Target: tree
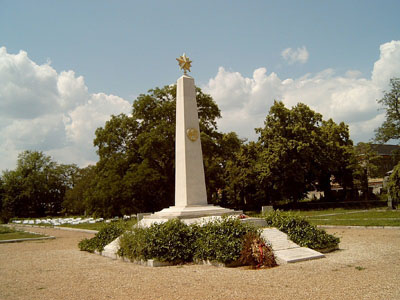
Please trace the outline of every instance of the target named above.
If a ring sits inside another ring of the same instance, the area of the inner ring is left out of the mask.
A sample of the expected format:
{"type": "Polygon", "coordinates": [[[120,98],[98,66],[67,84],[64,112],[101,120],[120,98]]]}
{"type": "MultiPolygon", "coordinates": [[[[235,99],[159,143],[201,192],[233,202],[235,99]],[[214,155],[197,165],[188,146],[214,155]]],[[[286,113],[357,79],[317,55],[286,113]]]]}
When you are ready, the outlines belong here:
{"type": "MultiPolygon", "coordinates": [[[[175,172],[174,168],[175,160],[175,118],[176,86],[165,86],[163,89],[156,88],[138,97],[133,104],[132,116],[123,115],[114,116],[105,124],[104,128],[97,128],[94,144],[98,149],[99,161],[96,165],[96,176],[86,195],[90,212],[105,216],[118,215],[143,211],[156,211],[174,204],[175,172]]],[[[219,172],[213,162],[215,157],[220,151],[212,151],[208,149],[218,149],[223,141],[223,135],[216,131],[216,118],[220,118],[220,112],[217,106],[210,96],[203,93],[198,87],[196,93],[205,166],[206,175],[214,174],[205,178],[209,195],[212,195],[215,188],[219,184],[215,174],[219,172]]]]}
{"type": "Polygon", "coordinates": [[[257,164],[259,149],[259,145],[254,142],[241,145],[239,151],[235,151],[233,157],[227,161],[225,172],[225,187],[221,196],[225,198],[223,204],[227,203],[230,206],[248,210],[254,210],[259,209],[262,204],[265,204],[265,195],[257,177],[257,164]]]}
{"type": "Polygon", "coordinates": [[[366,143],[360,142],[355,146],[356,164],[354,170],[354,176],[357,181],[357,183],[360,187],[363,194],[365,200],[369,199],[368,183],[368,179],[375,177],[378,173],[378,166],[380,158],[377,152],[373,150],[371,143],[366,143]]]}
{"type": "Polygon", "coordinates": [[[305,196],[308,190],[318,189],[326,191],[329,195],[332,174],[338,181],[351,185],[352,180],[351,173],[347,170],[350,166],[352,142],[349,138],[348,127],[343,123],[338,125],[331,120],[323,121],[322,115],[311,110],[307,105],[300,103],[291,109],[286,108],[283,102],[275,102],[266,118],[264,127],[256,130],[260,135],[258,142],[260,146],[260,154],[257,166],[258,178],[265,190],[265,196],[268,202],[287,198],[291,201],[297,201],[305,196]]]}
{"type": "Polygon", "coordinates": [[[319,151],[319,155],[315,155],[319,160],[315,162],[318,166],[317,177],[317,189],[324,191],[324,198],[327,200],[334,200],[331,194],[331,183],[334,182],[339,184],[343,189],[345,198],[346,196],[347,188],[353,189],[353,164],[354,160],[353,143],[350,137],[348,126],[343,122],[336,124],[331,118],[327,121],[322,121],[322,124],[320,128],[319,151]]]}
{"type": "Polygon", "coordinates": [[[400,163],[398,164],[397,164],[389,178],[387,187],[390,198],[391,196],[392,202],[392,207],[395,208],[399,202],[400,200],[400,163]]]}
{"type": "Polygon", "coordinates": [[[26,151],[19,154],[16,169],[12,171],[4,171],[2,176],[4,193],[2,210],[4,214],[10,217],[16,216],[21,217],[37,217],[49,214],[53,215],[59,213],[61,209],[61,203],[67,188],[64,171],[69,168],[66,166],[60,166],[52,160],[50,156],[46,156],[43,152],[35,151],[26,151]]]}
{"type": "Polygon", "coordinates": [[[70,188],[66,191],[64,199],[62,203],[63,211],[69,214],[81,215],[84,214],[88,206],[87,201],[86,193],[92,182],[95,177],[95,166],[88,166],[84,168],[80,169],[80,168],[75,169],[73,164],[73,168],[69,170],[71,172],[70,181],[70,188]]]}
{"type": "Polygon", "coordinates": [[[400,78],[391,78],[390,81],[391,90],[385,93],[383,97],[377,101],[385,107],[386,113],[386,119],[382,125],[376,131],[376,141],[384,143],[392,139],[400,139],[400,78]]]}

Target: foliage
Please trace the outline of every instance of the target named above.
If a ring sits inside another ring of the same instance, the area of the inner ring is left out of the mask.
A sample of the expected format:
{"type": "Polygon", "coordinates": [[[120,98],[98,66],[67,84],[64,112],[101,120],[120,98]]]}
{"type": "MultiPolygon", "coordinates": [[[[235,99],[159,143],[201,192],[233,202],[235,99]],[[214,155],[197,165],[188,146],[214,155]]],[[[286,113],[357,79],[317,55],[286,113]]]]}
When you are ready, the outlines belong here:
{"type": "Polygon", "coordinates": [[[358,184],[362,191],[366,201],[369,199],[368,184],[368,179],[376,177],[378,173],[378,165],[380,161],[380,158],[378,154],[373,148],[371,143],[366,143],[360,142],[354,147],[355,153],[356,161],[354,169],[354,177],[357,181],[356,184],[358,184]]]}
{"type": "Polygon", "coordinates": [[[274,211],[265,215],[264,217],[267,222],[269,226],[278,228],[280,230],[286,233],[292,241],[301,246],[305,246],[314,249],[318,250],[336,247],[340,242],[339,238],[332,235],[328,234],[323,230],[319,229],[315,226],[310,224],[305,218],[299,216],[288,214],[284,214],[279,211],[274,211]]]}
{"type": "Polygon", "coordinates": [[[396,165],[397,166],[393,169],[393,173],[390,175],[387,187],[389,194],[396,206],[400,201],[400,163],[396,165]]]}
{"type": "Polygon", "coordinates": [[[258,233],[253,232],[249,232],[244,236],[243,240],[243,244],[241,252],[240,261],[243,265],[249,265],[254,268],[267,267],[273,267],[278,266],[271,246],[262,239],[258,233]]]}
{"type": "Polygon", "coordinates": [[[240,257],[243,243],[243,237],[250,232],[258,232],[255,228],[240,221],[239,219],[231,217],[225,217],[227,218],[217,219],[209,222],[198,228],[199,230],[199,234],[194,244],[195,249],[194,258],[196,260],[207,260],[227,264],[237,261],[240,257]]]}
{"type": "Polygon", "coordinates": [[[104,247],[111,242],[124,233],[127,228],[126,223],[122,221],[112,223],[108,224],[105,224],[103,228],[99,230],[93,238],[89,239],[86,238],[80,241],[78,245],[81,251],[93,252],[96,250],[100,252],[103,251],[104,247]]]}
{"type": "Polygon", "coordinates": [[[376,140],[380,142],[384,143],[392,139],[400,139],[400,78],[391,78],[390,81],[391,91],[385,92],[384,97],[376,101],[385,107],[386,113],[386,119],[382,125],[376,131],[376,140]]]}
{"type": "Polygon", "coordinates": [[[2,188],[3,192],[1,212],[2,218],[6,220],[12,217],[39,217],[47,215],[55,215],[61,211],[61,206],[66,190],[71,187],[71,170],[77,166],[71,165],[59,165],[53,161],[50,156],[46,156],[43,152],[35,151],[26,151],[19,154],[16,169],[11,171],[4,171],[2,177],[2,188]]]}
{"type": "Polygon", "coordinates": [[[126,233],[121,237],[119,255],[126,257],[132,260],[147,259],[154,259],[176,263],[189,262],[193,260],[208,260],[228,264],[236,261],[240,258],[243,244],[243,238],[247,233],[251,232],[259,237],[259,232],[253,227],[244,224],[237,219],[231,218],[215,219],[203,225],[187,225],[178,220],[171,220],[162,224],[154,224],[148,228],[137,227],[126,233]]]}
{"type": "Polygon", "coordinates": [[[85,168],[77,168],[71,177],[73,178],[71,188],[66,191],[65,196],[62,203],[63,211],[69,214],[74,215],[83,215],[87,208],[86,193],[92,181],[95,176],[95,167],[90,165],[85,168]]]}
{"type": "Polygon", "coordinates": [[[249,142],[251,143],[241,145],[238,151],[233,152],[232,157],[227,161],[225,169],[225,186],[222,192],[221,199],[222,197],[222,204],[228,203],[232,207],[249,210],[250,209],[259,209],[265,202],[265,195],[264,190],[257,177],[257,162],[260,148],[258,144],[254,142],[249,142]]]}
{"type": "Polygon", "coordinates": [[[132,260],[143,259],[156,259],[159,261],[165,262],[180,263],[192,261],[194,249],[193,245],[196,238],[196,226],[189,226],[177,219],[173,219],[161,224],[153,224],[148,228],[135,228],[130,232],[125,233],[121,238],[120,243],[121,248],[119,253],[121,256],[125,256],[132,260]]]}
{"type": "Polygon", "coordinates": [[[329,195],[330,187],[330,181],[332,176],[343,185],[352,185],[351,161],[352,155],[351,149],[353,144],[349,137],[348,126],[343,123],[338,125],[331,120],[323,121],[322,115],[311,110],[307,105],[300,103],[291,109],[286,108],[282,102],[275,102],[266,118],[264,128],[258,128],[257,131],[260,135],[258,142],[260,151],[257,164],[257,177],[265,191],[267,202],[285,199],[292,201],[297,201],[303,198],[308,190],[322,189],[329,195]]]}
{"type": "Polygon", "coordinates": [[[138,260],[143,260],[147,259],[148,255],[147,256],[148,251],[147,250],[148,246],[146,236],[147,232],[147,228],[136,226],[123,234],[120,239],[120,247],[118,251],[118,255],[122,257],[128,257],[131,261],[138,260]]]}

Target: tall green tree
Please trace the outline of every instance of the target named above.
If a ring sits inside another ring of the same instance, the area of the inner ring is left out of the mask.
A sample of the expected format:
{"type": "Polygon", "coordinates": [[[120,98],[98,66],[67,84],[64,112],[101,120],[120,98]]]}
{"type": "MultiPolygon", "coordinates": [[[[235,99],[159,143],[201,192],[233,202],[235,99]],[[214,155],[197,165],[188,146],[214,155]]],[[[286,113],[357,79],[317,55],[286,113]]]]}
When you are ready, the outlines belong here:
{"type": "Polygon", "coordinates": [[[69,169],[70,173],[69,182],[68,184],[69,188],[67,189],[62,203],[63,211],[69,214],[78,215],[83,215],[87,209],[88,205],[87,196],[86,194],[89,190],[89,188],[94,180],[96,174],[94,166],[88,166],[84,168],[75,168],[75,164],[69,169]]]}
{"type": "Polygon", "coordinates": [[[239,151],[235,151],[233,156],[227,162],[225,170],[225,187],[222,191],[223,193],[221,196],[223,200],[222,203],[237,208],[248,210],[254,210],[259,209],[262,205],[266,203],[264,190],[257,177],[257,165],[259,149],[259,145],[253,141],[246,144],[242,144],[239,151]]]}
{"type": "Polygon", "coordinates": [[[400,78],[391,78],[390,81],[391,91],[385,92],[384,97],[376,101],[385,107],[386,113],[386,119],[382,125],[376,131],[376,141],[384,143],[392,139],[400,139],[400,78]]]}
{"type": "Polygon", "coordinates": [[[275,200],[286,199],[293,201],[297,201],[305,196],[308,190],[320,189],[329,194],[332,175],[337,181],[351,185],[352,179],[352,171],[350,171],[352,142],[349,138],[348,127],[343,123],[338,125],[331,120],[323,121],[322,115],[311,110],[307,105],[300,103],[291,109],[286,108],[283,102],[275,102],[266,118],[263,129],[258,127],[257,131],[260,135],[258,142],[260,146],[259,160],[257,166],[258,178],[265,190],[265,196],[268,203],[275,200]]]}
{"type": "Polygon", "coordinates": [[[390,176],[388,182],[387,188],[389,194],[392,199],[392,205],[395,209],[400,201],[400,163],[398,164],[397,164],[393,170],[393,172],[390,176]]]}
{"type": "Polygon", "coordinates": [[[25,151],[19,154],[16,169],[11,171],[4,171],[2,176],[4,193],[2,209],[5,215],[11,217],[15,216],[22,217],[32,217],[43,216],[47,214],[58,214],[61,210],[61,204],[65,193],[68,187],[65,180],[67,166],[60,166],[48,156],[38,151],[25,151]]]}
{"type": "Polygon", "coordinates": [[[322,121],[322,125],[320,126],[319,147],[319,153],[315,156],[318,167],[317,176],[317,188],[324,192],[324,196],[326,200],[333,200],[331,193],[331,183],[334,182],[340,184],[343,188],[345,198],[347,190],[353,188],[353,176],[354,160],[353,143],[350,137],[348,126],[343,122],[336,124],[331,118],[327,121],[322,121]]]}
{"type": "Polygon", "coordinates": [[[367,143],[359,142],[354,149],[356,157],[356,164],[354,170],[354,176],[356,180],[356,183],[362,192],[365,200],[369,200],[368,181],[369,177],[370,178],[376,177],[378,173],[378,167],[380,160],[378,153],[374,150],[371,143],[367,143]]]}

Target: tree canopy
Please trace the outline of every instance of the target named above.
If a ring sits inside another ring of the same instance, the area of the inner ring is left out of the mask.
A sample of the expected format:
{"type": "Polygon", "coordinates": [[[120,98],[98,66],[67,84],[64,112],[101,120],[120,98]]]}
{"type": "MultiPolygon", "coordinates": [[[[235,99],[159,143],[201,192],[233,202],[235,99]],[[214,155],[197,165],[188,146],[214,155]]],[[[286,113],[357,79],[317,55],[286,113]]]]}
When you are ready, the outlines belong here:
{"type": "Polygon", "coordinates": [[[384,143],[392,139],[400,139],[400,78],[391,78],[390,81],[391,91],[385,92],[384,97],[376,101],[385,107],[386,113],[386,119],[382,125],[376,131],[376,140],[380,142],[384,143]]]}
{"type": "Polygon", "coordinates": [[[11,171],[4,171],[2,175],[2,181],[3,197],[1,210],[3,219],[7,219],[14,216],[25,217],[33,217],[44,216],[47,214],[58,214],[61,210],[61,205],[66,191],[72,184],[72,177],[71,173],[77,167],[73,165],[60,165],[55,162],[48,156],[38,151],[26,151],[19,154],[16,169],[11,171]]]}
{"type": "Polygon", "coordinates": [[[390,197],[391,197],[394,204],[393,207],[397,207],[396,206],[400,201],[400,163],[398,164],[397,164],[389,178],[387,187],[390,197]]]}
{"type": "MultiPolygon", "coordinates": [[[[157,211],[174,204],[175,172],[175,126],[176,86],[151,89],[147,94],[140,94],[133,103],[131,115],[122,114],[114,116],[95,132],[94,143],[99,159],[95,166],[79,168],[75,165],[60,165],[39,151],[26,151],[20,154],[17,167],[14,171],[5,171],[0,179],[0,202],[2,215],[8,217],[17,216],[21,217],[63,213],[78,214],[88,214],[106,217],[143,212],[157,211]]],[[[307,105],[300,103],[289,109],[281,102],[275,102],[265,119],[264,127],[256,129],[259,137],[257,142],[241,140],[235,132],[225,133],[217,131],[216,120],[221,117],[219,108],[211,97],[196,87],[196,97],[200,122],[201,138],[208,202],[234,208],[257,210],[263,205],[275,203],[281,200],[296,201],[302,199],[310,189],[323,191],[328,200],[331,196],[331,182],[339,183],[346,190],[353,187],[353,172],[357,162],[347,124],[338,124],[331,120],[323,120],[322,115],[310,109],[307,105]]]]}
{"type": "Polygon", "coordinates": [[[307,191],[317,189],[325,191],[325,195],[329,195],[331,178],[333,175],[335,180],[345,185],[352,182],[351,172],[348,168],[351,162],[351,150],[353,144],[349,137],[348,127],[343,122],[338,125],[331,120],[323,121],[322,115],[311,110],[307,105],[300,103],[291,109],[286,108],[282,102],[275,102],[266,118],[263,129],[258,127],[257,131],[260,135],[258,142],[260,149],[258,167],[258,178],[262,183],[269,203],[275,200],[286,199],[296,201],[304,197],[307,191]]]}

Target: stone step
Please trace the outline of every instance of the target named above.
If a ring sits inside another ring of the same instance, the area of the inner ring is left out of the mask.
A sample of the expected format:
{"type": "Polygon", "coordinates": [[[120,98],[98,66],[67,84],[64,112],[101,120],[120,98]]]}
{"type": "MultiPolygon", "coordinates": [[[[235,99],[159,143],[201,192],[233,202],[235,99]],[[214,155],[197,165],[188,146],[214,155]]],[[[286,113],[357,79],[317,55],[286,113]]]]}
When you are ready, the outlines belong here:
{"type": "Polygon", "coordinates": [[[274,252],[278,264],[282,264],[293,263],[309,260],[323,258],[325,257],[325,255],[309,248],[303,247],[300,247],[296,248],[285,249],[274,251],[274,252]]]}
{"type": "Polygon", "coordinates": [[[316,259],[325,257],[326,256],[314,250],[305,247],[301,247],[295,243],[290,240],[286,234],[282,232],[275,228],[266,228],[262,230],[262,237],[271,244],[272,248],[277,260],[278,264],[294,263],[307,260],[316,259]]]}

